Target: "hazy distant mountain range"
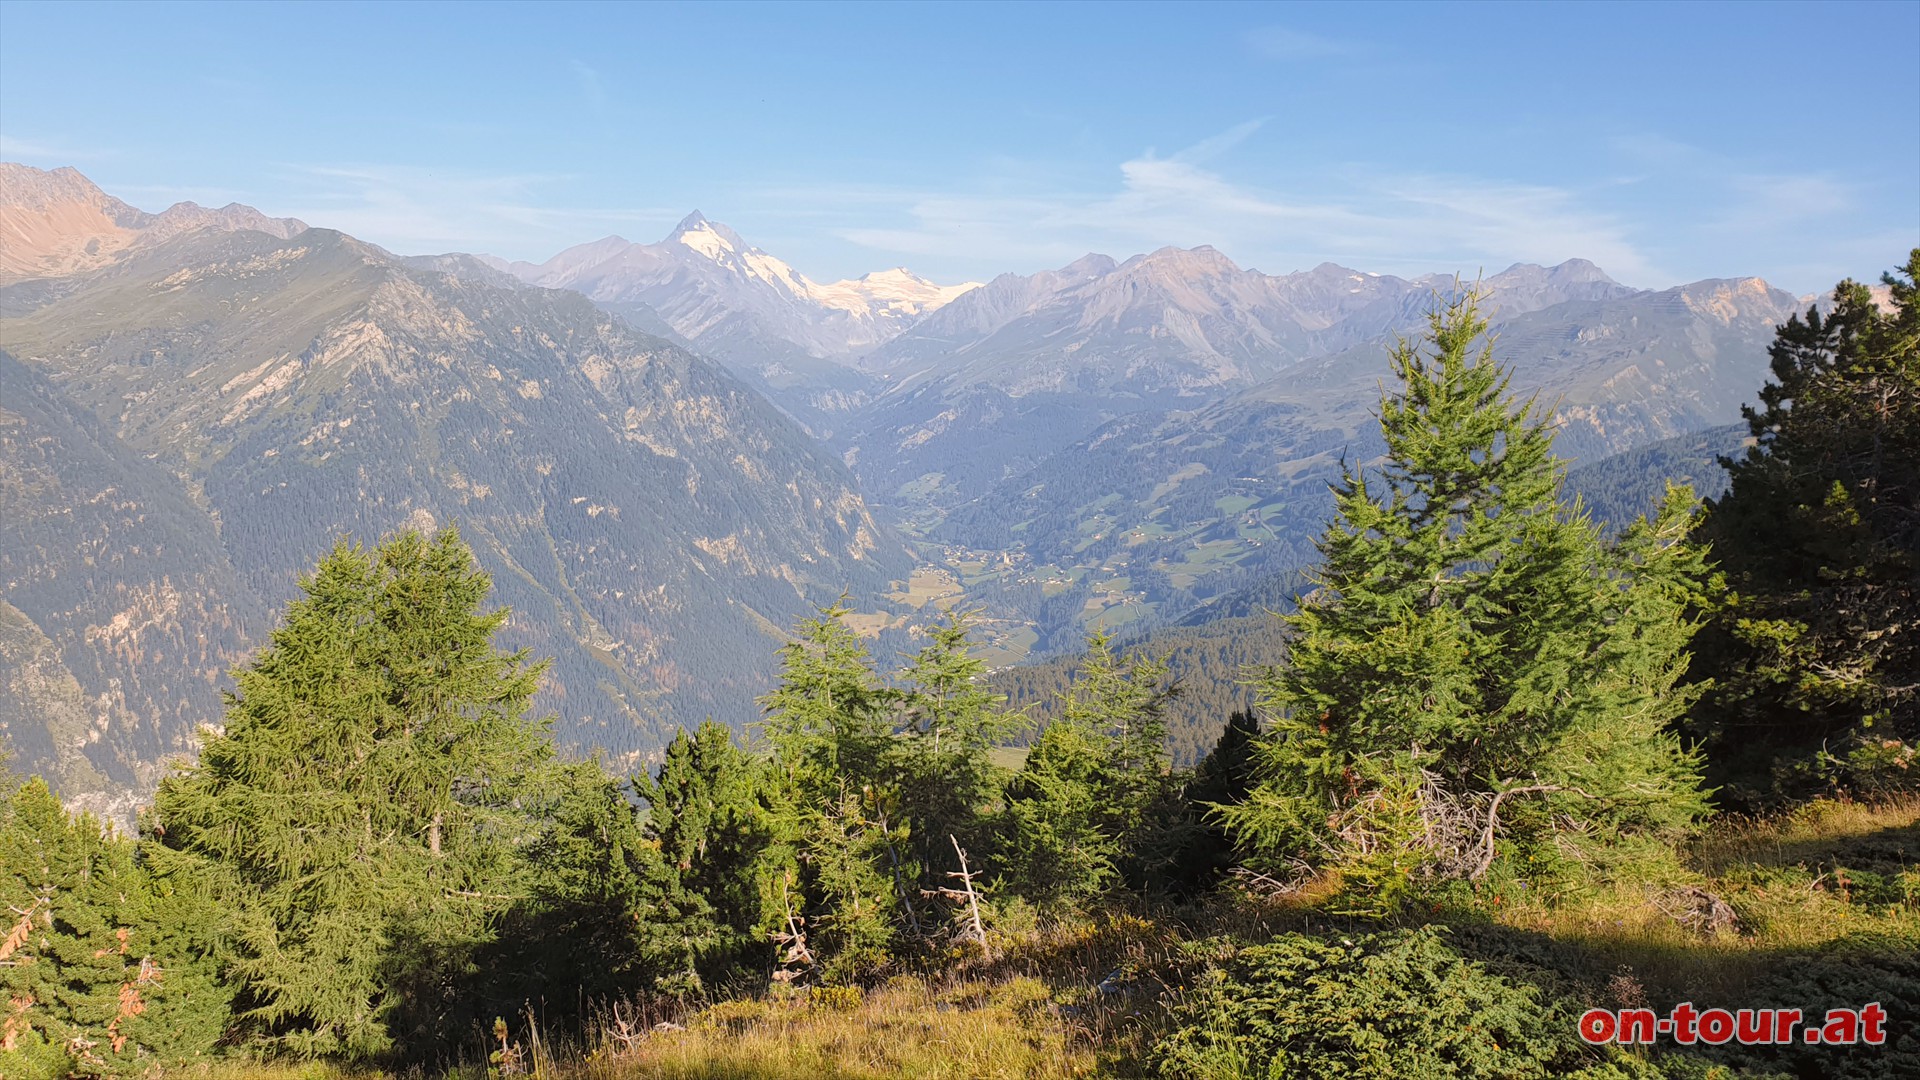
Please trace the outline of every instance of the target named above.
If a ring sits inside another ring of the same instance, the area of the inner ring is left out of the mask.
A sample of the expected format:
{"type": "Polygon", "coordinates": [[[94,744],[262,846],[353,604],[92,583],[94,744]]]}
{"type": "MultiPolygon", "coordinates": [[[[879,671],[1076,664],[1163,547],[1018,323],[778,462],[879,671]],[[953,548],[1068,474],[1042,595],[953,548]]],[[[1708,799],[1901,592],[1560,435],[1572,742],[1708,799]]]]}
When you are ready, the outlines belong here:
{"type": "MultiPolygon", "coordinates": [[[[476,255],[397,256],[342,234],[238,206],[135,211],[74,172],[4,165],[0,177],[0,717],[24,766],[53,772],[71,795],[137,792],[218,713],[224,670],[260,643],[300,573],[340,534],[369,539],[405,523],[458,521],[514,613],[511,638],[556,659],[544,703],[560,715],[562,741],[638,756],[657,751],[670,727],[711,713],[739,726],[751,719],[783,627],[812,604],[847,591],[884,656],[929,603],[960,598],[983,609],[996,663],[1071,644],[1087,629],[1193,622],[1255,583],[1308,563],[1337,466],[1378,453],[1370,418],[1391,340],[1417,331],[1451,274],[1406,279],[1333,266],[1277,276],[1241,268],[1212,247],[1082,259],[1057,270],[940,286],[901,268],[822,285],[696,212],[653,245],[609,237],[531,265],[476,255]]],[[[1516,265],[1482,282],[1516,384],[1547,394],[1564,426],[1560,447],[1618,515],[1665,473],[1699,476],[1729,436],[1674,438],[1732,421],[1762,381],[1770,334],[1799,302],[1753,277],[1639,291],[1577,258],[1553,267],[1516,265]]]]}
{"type": "MultiPolygon", "coordinates": [[[[1057,271],[1026,277],[1004,276],[928,317],[860,362],[894,376],[894,383],[843,440],[873,491],[884,493],[934,477],[948,499],[973,499],[1072,445],[1108,420],[1136,413],[1190,408],[1283,377],[1304,360],[1364,345],[1374,352],[1391,336],[1420,326],[1436,292],[1453,288],[1452,278],[1403,279],[1326,264],[1302,273],[1274,277],[1240,267],[1212,248],[1166,249],[1118,263],[1091,255],[1057,271]]],[[[1555,267],[1516,266],[1485,281],[1494,312],[1514,316],[1574,300],[1611,300],[1635,294],[1582,260],[1555,267]]]]}

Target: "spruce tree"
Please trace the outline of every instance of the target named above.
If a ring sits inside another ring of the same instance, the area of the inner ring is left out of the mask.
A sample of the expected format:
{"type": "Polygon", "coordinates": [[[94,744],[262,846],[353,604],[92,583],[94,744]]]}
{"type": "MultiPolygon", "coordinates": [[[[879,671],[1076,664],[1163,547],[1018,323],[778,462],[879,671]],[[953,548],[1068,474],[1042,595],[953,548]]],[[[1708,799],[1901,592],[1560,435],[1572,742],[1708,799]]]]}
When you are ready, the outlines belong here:
{"type": "Polygon", "coordinates": [[[895,742],[894,757],[900,778],[902,812],[910,830],[913,855],[921,868],[920,889],[933,891],[950,884],[945,874],[959,869],[953,843],[971,851],[984,851],[988,841],[989,814],[1006,785],[1006,770],[992,763],[989,752],[1009,739],[1024,720],[1003,710],[1004,697],[986,688],[987,664],[969,652],[969,617],[956,608],[943,623],[928,628],[929,642],[897,676],[902,689],[902,728],[895,742]]]}
{"type": "Polygon", "coordinates": [[[1914,296],[1920,249],[1913,250],[1901,275],[1886,275],[1893,311],[1881,312],[1867,288],[1848,280],[1837,285],[1830,313],[1815,307],[1779,328],[1771,352],[1772,379],[1760,392],[1762,408],[1745,410],[1755,442],[1742,458],[1727,460],[1731,489],[1709,508],[1699,535],[1710,544],[1734,594],[1703,639],[1701,674],[1715,685],[1697,715],[1697,733],[1707,741],[1713,777],[1728,785],[1731,800],[1748,803],[1835,787],[1867,794],[1920,785],[1920,584],[1920,304],[1914,296]]]}
{"type": "Polygon", "coordinates": [[[1514,397],[1470,290],[1434,311],[1425,345],[1403,341],[1390,354],[1396,389],[1382,397],[1379,416],[1388,451],[1377,472],[1349,466],[1335,492],[1337,514],[1319,543],[1323,559],[1313,591],[1286,620],[1292,633],[1287,662],[1259,682],[1270,729],[1257,749],[1257,785],[1223,813],[1257,867],[1274,874],[1338,870],[1362,910],[1391,910],[1419,876],[1478,876],[1493,853],[1488,838],[1509,835],[1536,860],[1585,847],[1588,861],[1618,829],[1662,834],[1683,828],[1702,810],[1692,761],[1664,730],[1687,702],[1672,691],[1693,626],[1666,600],[1688,592],[1699,559],[1683,544],[1689,495],[1677,492],[1658,520],[1618,553],[1608,550],[1582,512],[1558,498],[1564,469],[1553,457],[1550,421],[1537,402],[1514,397]]]}
{"type": "Polygon", "coordinates": [[[1259,723],[1251,711],[1232,712],[1214,747],[1195,767],[1180,790],[1179,816],[1171,832],[1174,853],[1168,881],[1175,894],[1189,894],[1210,887],[1234,864],[1234,842],[1220,818],[1218,807],[1240,803],[1246,798],[1253,781],[1253,754],[1260,732],[1259,723]]]}
{"type": "Polygon", "coordinates": [[[491,583],[451,528],[430,539],[412,531],[393,536],[372,551],[342,541],[305,580],[268,646],[235,674],[223,731],[208,733],[199,762],[162,781],[153,818],[152,863],[177,887],[202,889],[228,907],[233,948],[230,967],[244,1029],[265,1046],[307,1054],[377,1055],[393,1049],[396,1034],[442,1027],[447,996],[500,915],[530,896],[525,849],[539,838],[553,756],[545,725],[525,715],[543,665],[495,649],[492,640],[508,613],[483,607],[491,583]]]}
{"type": "Polygon", "coordinates": [[[704,990],[764,961],[769,934],[777,928],[781,915],[774,903],[778,877],[786,868],[775,845],[776,823],[766,788],[765,766],[736,745],[728,729],[709,719],[691,734],[682,729],[668,746],[656,775],[642,779],[638,790],[648,805],[643,832],[656,854],[641,885],[642,906],[637,916],[645,928],[647,953],[657,971],[660,988],[681,993],[704,990]]]}
{"type": "MultiPolygon", "coordinates": [[[[651,914],[645,899],[646,882],[656,873],[660,859],[644,834],[626,782],[608,774],[597,759],[566,764],[555,769],[549,795],[531,805],[537,830],[524,852],[525,894],[501,916],[471,964],[468,976],[456,981],[452,1004],[441,1017],[443,1031],[408,1032],[410,1052],[447,1048],[458,1037],[486,1031],[495,1017],[515,1015],[530,1001],[544,1001],[542,1024],[550,1029],[580,1026],[603,1003],[628,996],[660,975],[663,967],[652,951],[651,914]]],[[[427,967],[415,973],[428,979],[443,978],[445,973],[427,967]]]]}
{"type": "Polygon", "coordinates": [[[1013,888],[1045,910],[1072,911],[1115,885],[1145,886],[1148,874],[1164,866],[1173,855],[1167,843],[1176,781],[1169,767],[1163,711],[1170,693],[1164,662],[1136,655],[1117,657],[1109,634],[1097,633],[1089,639],[1087,653],[1063,698],[1060,716],[1042,731],[1021,769],[1009,785],[1005,810],[1005,861],[1013,888]]]}

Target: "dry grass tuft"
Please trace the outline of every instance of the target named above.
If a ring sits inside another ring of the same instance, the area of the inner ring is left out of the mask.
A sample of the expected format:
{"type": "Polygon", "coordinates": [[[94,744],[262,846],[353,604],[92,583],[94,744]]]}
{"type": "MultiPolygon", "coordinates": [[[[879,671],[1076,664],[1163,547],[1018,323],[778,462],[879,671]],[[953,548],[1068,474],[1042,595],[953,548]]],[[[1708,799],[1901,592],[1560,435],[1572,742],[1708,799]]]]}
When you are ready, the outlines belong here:
{"type": "Polygon", "coordinates": [[[1588,952],[1597,968],[1630,968],[1652,986],[1706,996],[1736,996],[1782,953],[1809,951],[1849,935],[1875,932],[1920,943],[1920,798],[1877,804],[1819,800],[1781,817],[1762,819],[1719,818],[1688,854],[1686,879],[1676,889],[1640,883],[1618,885],[1552,903],[1514,904],[1498,916],[1505,925],[1542,934],[1588,952]],[[1736,926],[1708,932],[1686,922],[1684,889],[1700,890],[1727,903],[1736,918],[1736,926]]]}
{"type": "Polygon", "coordinates": [[[605,1045],[561,1072],[569,1080],[874,1080],[885,1077],[932,1080],[1001,1080],[1090,1077],[1096,1073],[1094,1053],[1077,1042],[1052,1009],[1052,992],[1036,979],[1016,978],[995,984],[966,980],[941,989],[907,976],[865,993],[840,991],[815,995],[797,994],[720,1003],[690,1018],[683,1030],[658,1031],[624,1049],[605,1045]]]}

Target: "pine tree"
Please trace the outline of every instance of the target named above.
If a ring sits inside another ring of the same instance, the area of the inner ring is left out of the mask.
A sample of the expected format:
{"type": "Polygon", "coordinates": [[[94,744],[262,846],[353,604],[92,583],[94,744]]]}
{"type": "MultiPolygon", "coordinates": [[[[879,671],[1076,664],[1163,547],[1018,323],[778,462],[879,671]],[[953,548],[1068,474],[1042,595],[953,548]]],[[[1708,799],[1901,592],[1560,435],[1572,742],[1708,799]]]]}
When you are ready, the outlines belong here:
{"type": "Polygon", "coordinates": [[[267,1046],[309,1054],[375,1055],[392,1049],[396,1034],[440,1027],[447,994],[500,915],[530,896],[525,849],[539,838],[553,755],[544,724],[524,715],[543,666],[495,649],[491,640],[508,613],[482,608],[490,583],[454,530],[429,538],[407,531],[371,551],[341,542],[305,580],[269,646],[235,674],[223,731],[208,734],[198,763],[164,780],[156,798],[152,861],[176,887],[203,889],[229,908],[234,951],[229,974],[239,988],[240,1019],[267,1046]]]}
{"type": "Polygon", "coordinates": [[[1920,600],[1920,303],[1914,296],[1920,249],[1913,250],[1901,276],[1886,275],[1893,311],[1884,314],[1863,285],[1842,281],[1826,316],[1816,307],[1780,327],[1770,352],[1773,378],[1760,393],[1762,408],[1744,411],[1756,443],[1742,459],[1725,461],[1732,478],[1729,492],[1710,507],[1700,530],[1726,574],[1734,597],[1703,640],[1701,669],[1716,684],[1696,721],[1707,743],[1714,778],[1730,784],[1729,798],[1750,802],[1830,785],[1871,794],[1886,788],[1920,786],[1920,600]]]}
{"type": "Polygon", "coordinates": [[[1270,727],[1257,752],[1258,781],[1245,801],[1224,810],[1237,839],[1268,872],[1339,870],[1362,910],[1391,910],[1420,875],[1484,873],[1496,834],[1510,834],[1535,858],[1613,836],[1601,823],[1657,832],[1681,829],[1702,809],[1692,762],[1664,729],[1687,703],[1672,691],[1693,626],[1668,599],[1692,595],[1686,580],[1699,561],[1683,541],[1689,496],[1682,491],[1618,553],[1607,550],[1582,512],[1559,501],[1563,469],[1552,456],[1551,427],[1536,401],[1515,399],[1489,342],[1471,290],[1433,312],[1426,348],[1404,341],[1390,355],[1398,390],[1382,397],[1380,417],[1388,453],[1376,477],[1351,466],[1335,490],[1337,516],[1321,540],[1317,588],[1287,620],[1293,635],[1286,663],[1260,682],[1270,727]]]}

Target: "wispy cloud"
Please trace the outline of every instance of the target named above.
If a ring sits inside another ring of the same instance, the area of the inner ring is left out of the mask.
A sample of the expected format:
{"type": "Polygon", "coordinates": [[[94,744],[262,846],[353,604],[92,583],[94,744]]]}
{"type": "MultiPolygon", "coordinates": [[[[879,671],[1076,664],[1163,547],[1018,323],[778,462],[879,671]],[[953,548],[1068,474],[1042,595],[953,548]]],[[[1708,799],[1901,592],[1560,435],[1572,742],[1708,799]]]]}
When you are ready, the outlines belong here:
{"type": "Polygon", "coordinates": [[[1243,36],[1243,40],[1251,51],[1266,58],[1280,60],[1305,60],[1358,55],[1362,50],[1357,43],[1322,36],[1279,25],[1270,25],[1249,30],[1243,36]]]}
{"type": "Polygon", "coordinates": [[[1557,262],[1575,256],[1592,259],[1623,280],[1657,281],[1661,273],[1631,237],[1624,222],[1586,206],[1579,191],[1494,178],[1392,174],[1355,168],[1324,189],[1288,191],[1240,181],[1207,164],[1257,132],[1259,122],[1251,120],[1164,158],[1146,154],[1118,163],[1115,185],[1106,190],[920,192],[863,188],[854,191],[789,193],[821,205],[857,207],[868,217],[890,215],[903,220],[885,227],[853,222],[839,232],[844,239],[876,251],[988,264],[1065,262],[1094,249],[1121,256],[1166,245],[1212,244],[1243,263],[1275,272],[1304,268],[1329,259],[1374,270],[1403,273],[1504,268],[1511,261],[1557,262]]]}
{"type": "Polygon", "coordinates": [[[1265,122],[1265,117],[1243,122],[1218,134],[1204,139],[1174,154],[1171,160],[1196,165],[1218,158],[1242,143],[1256,133],[1265,122]]]}
{"type": "Polygon", "coordinates": [[[1730,202],[1720,224],[1724,227],[1745,230],[1771,230],[1790,224],[1830,217],[1852,211],[1857,203],[1854,184],[1825,173],[1785,174],[1748,173],[1728,177],[1728,185],[1736,198],[1730,202]]]}
{"type": "Polygon", "coordinates": [[[640,228],[644,233],[669,228],[678,215],[669,208],[556,206],[552,193],[571,179],[562,173],[488,174],[392,165],[286,166],[295,205],[270,211],[295,215],[314,225],[338,229],[406,254],[491,249],[491,253],[520,258],[543,258],[561,248],[601,234],[595,230],[640,228]]]}
{"type": "MultiPolygon", "coordinates": [[[[1675,242],[1691,245],[1695,261],[1702,250],[1717,252],[1713,273],[1742,272],[1741,260],[1749,253],[1767,252],[1769,272],[1788,282],[1825,283],[1876,265],[1887,250],[1902,250],[1901,230],[1860,226],[1861,213],[1874,202],[1869,184],[1824,170],[1784,171],[1747,157],[1708,149],[1664,134],[1642,132],[1613,138],[1611,148],[1639,172],[1627,183],[1655,190],[1668,209],[1686,217],[1688,227],[1675,242]],[[1799,253],[1784,259],[1772,244],[1782,237],[1802,238],[1785,249],[1799,253]]],[[[1920,225],[1920,214],[1907,219],[1920,225]]],[[[1910,247],[1912,232],[1903,243],[1910,247]]]]}
{"type": "MultiPolygon", "coordinates": [[[[1549,262],[1577,255],[1598,263],[1620,279],[1645,282],[1658,277],[1648,255],[1629,237],[1627,224],[1614,216],[1584,207],[1577,192],[1557,187],[1478,178],[1417,176],[1394,179],[1377,190],[1401,209],[1399,225],[1430,228],[1452,248],[1497,259],[1514,258],[1524,261],[1549,262]]],[[[1402,244],[1420,232],[1402,233],[1402,244]]]]}
{"type": "Polygon", "coordinates": [[[586,104],[597,114],[605,114],[609,106],[609,98],[600,72],[595,68],[577,59],[572,59],[569,64],[586,104]]]}
{"type": "Polygon", "coordinates": [[[1848,213],[1859,206],[1859,186],[1823,170],[1793,173],[1757,168],[1752,162],[1709,150],[1662,134],[1642,133],[1612,139],[1614,149],[1649,172],[1639,180],[1657,178],[1668,183],[1684,179],[1686,190],[1699,192],[1713,210],[1701,224],[1728,231],[1752,231],[1776,229],[1791,224],[1848,213]]]}
{"type": "Polygon", "coordinates": [[[9,160],[67,164],[101,160],[113,156],[110,151],[78,149],[55,142],[30,139],[0,133],[0,157],[9,160]]]}

